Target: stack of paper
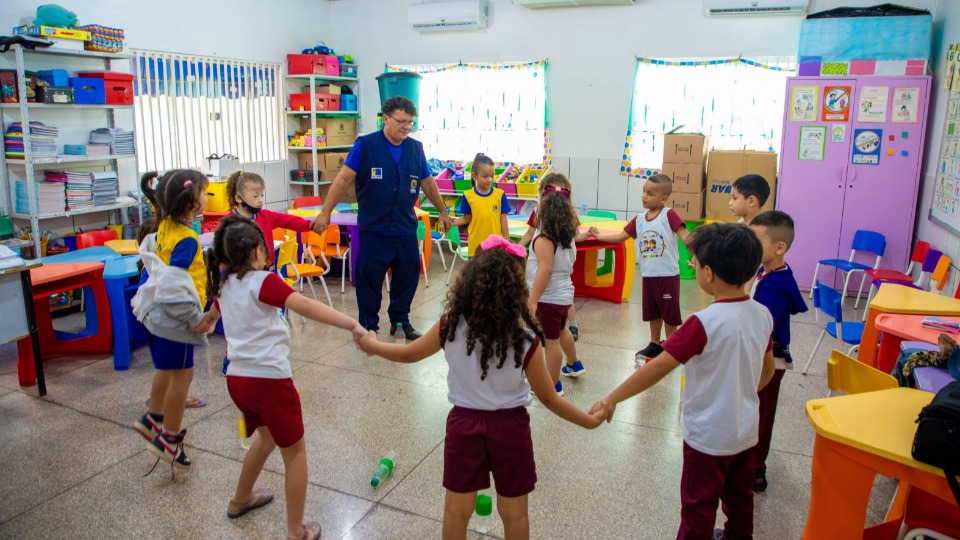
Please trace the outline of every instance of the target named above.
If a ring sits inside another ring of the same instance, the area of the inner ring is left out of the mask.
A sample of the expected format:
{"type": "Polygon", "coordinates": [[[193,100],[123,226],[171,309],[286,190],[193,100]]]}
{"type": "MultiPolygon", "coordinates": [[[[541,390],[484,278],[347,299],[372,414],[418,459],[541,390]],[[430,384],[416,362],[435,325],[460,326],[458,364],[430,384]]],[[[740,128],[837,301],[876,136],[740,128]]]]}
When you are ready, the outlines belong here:
{"type": "Polygon", "coordinates": [[[76,210],[92,208],[94,204],[93,187],[93,180],[90,173],[77,172],[71,171],[64,171],[67,177],[66,192],[65,191],[67,210],[76,210]]]}
{"type": "MultiPolygon", "coordinates": [[[[56,213],[63,212],[65,208],[65,184],[60,182],[51,182],[41,181],[34,184],[35,188],[34,191],[37,203],[35,206],[35,212],[42,214],[56,213]]],[[[16,212],[26,214],[30,213],[29,197],[27,189],[27,182],[20,180],[16,182],[15,197],[16,195],[16,212]]]]}
{"type": "Polygon", "coordinates": [[[65,144],[63,155],[69,155],[86,156],[86,145],[65,144]]]}
{"type": "MultiPolygon", "coordinates": [[[[30,139],[30,147],[34,158],[45,158],[57,156],[56,139],[59,133],[59,128],[52,126],[48,126],[40,122],[31,122],[29,131],[30,139]]],[[[13,159],[23,159],[25,150],[22,123],[14,122],[8,128],[4,136],[5,157],[13,159]]]]}
{"type": "Polygon", "coordinates": [[[85,146],[85,155],[93,157],[100,156],[109,156],[111,152],[111,147],[108,145],[90,144],[85,146]]]}
{"type": "Polygon", "coordinates": [[[117,175],[115,171],[99,171],[90,173],[93,183],[93,190],[94,206],[103,206],[115,204],[119,194],[118,181],[117,175]]]}
{"type": "Polygon", "coordinates": [[[957,322],[933,316],[929,316],[922,319],[921,324],[923,327],[956,334],[960,332],[960,322],[957,322]]]}
{"type": "Polygon", "coordinates": [[[26,263],[22,260],[16,253],[6,246],[0,245],[0,270],[22,266],[26,263]]]}
{"type": "MultiPolygon", "coordinates": [[[[91,131],[88,148],[88,155],[90,155],[90,146],[101,147],[105,147],[109,149],[109,154],[129,155],[135,153],[134,144],[134,133],[120,128],[99,128],[91,131]]],[[[95,154],[98,155],[106,155],[104,154],[95,154]]]]}
{"type": "Polygon", "coordinates": [[[4,136],[4,151],[6,159],[24,159],[24,147],[22,127],[20,123],[13,123],[8,128],[4,136]]]}

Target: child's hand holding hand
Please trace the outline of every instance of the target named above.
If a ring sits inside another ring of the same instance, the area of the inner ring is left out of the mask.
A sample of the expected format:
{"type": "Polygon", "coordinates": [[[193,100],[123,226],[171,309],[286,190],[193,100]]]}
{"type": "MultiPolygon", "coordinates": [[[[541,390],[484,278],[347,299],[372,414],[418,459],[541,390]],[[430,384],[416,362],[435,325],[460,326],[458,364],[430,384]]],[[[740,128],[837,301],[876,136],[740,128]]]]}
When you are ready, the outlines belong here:
{"type": "Polygon", "coordinates": [[[358,347],[360,342],[369,332],[368,330],[364,328],[358,323],[351,329],[351,331],[354,340],[358,347]]]}
{"type": "Polygon", "coordinates": [[[588,234],[593,237],[595,238],[597,237],[601,234],[599,229],[595,226],[591,226],[588,230],[588,234]]]}
{"type": "Polygon", "coordinates": [[[371,331],[364,330],[365,334],[356,341],[357,346],[370,357],[373,354],[371,348],[371,344],[377,341],[376,333],[371,331]]]}
{"type": "Polygon", "coordinates": [[[211,316],[212,311],[207,313],[198,325],[190,329],[192,334],[199,335],[209,335],[214,331],[218,317],[211,316]]]}
{"type": "Polygon", "coordinates": [[[608,423],[612,421],[615,406],[616,405],[604,398],[594,403],[587,413],[597,417],[599,414],[601,421],[605,419],[608,423]]]}

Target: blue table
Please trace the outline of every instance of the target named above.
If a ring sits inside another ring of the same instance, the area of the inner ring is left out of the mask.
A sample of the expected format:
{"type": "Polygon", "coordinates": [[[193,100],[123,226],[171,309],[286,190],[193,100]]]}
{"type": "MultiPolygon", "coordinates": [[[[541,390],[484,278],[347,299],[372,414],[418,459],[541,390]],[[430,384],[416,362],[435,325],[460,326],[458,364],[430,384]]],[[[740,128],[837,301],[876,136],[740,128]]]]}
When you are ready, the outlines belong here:
{"type": "Polygon", "coordinates": [[[132,349],[148,344],[145,327],[133,316],[130,301],[136,293],[139,287],[140,271],[138,265],[140,256],[130,256],[108,260],[104,264],[104,271],[103,276],[106,286],[113,323],[113,338],[114,366],[116,370],[128,370],[130,365],[132,349]]]}
{"type": "Polygon", "coordinates": [[[104,263],[111,260],[123,257],[112,249],[105,246],[95,246],[88,248],[80,249],[61,254],[53,255],[41,258],[41,262],[45,264],[57,264],[78,263],[99,262],[104,263]]]}

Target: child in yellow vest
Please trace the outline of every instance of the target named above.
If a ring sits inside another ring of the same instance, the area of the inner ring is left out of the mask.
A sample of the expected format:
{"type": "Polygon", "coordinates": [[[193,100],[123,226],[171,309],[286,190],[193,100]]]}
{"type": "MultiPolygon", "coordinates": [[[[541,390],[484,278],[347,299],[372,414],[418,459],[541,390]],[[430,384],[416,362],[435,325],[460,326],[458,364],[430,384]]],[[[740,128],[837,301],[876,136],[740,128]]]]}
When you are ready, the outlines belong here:
{"type": "Polygon", "coordinates": [[[473,160],[471,176],[474,188],[465,192],[459,207],[462,216],[454,221],[454,225],[462,227],[467,224],[468,244],[468,256],[472,257],[480,243],[492,235],[501,236],[509,241],[509,233],[506,215],[510,212],[511,208],[503,190],[493,187],[495,169],[493,159],[479,152],[473,160]]]}

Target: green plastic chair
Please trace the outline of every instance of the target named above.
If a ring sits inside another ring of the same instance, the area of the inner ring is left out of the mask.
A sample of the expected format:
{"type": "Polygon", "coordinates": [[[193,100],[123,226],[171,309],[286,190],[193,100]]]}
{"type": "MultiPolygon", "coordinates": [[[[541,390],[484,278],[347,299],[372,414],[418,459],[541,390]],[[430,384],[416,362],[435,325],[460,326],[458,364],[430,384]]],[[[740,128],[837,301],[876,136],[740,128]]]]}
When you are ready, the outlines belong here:
{"type": "Polygon", "coordinates": [[[426,227],[423,221],[418,221],[417,232],[418,248],[422,272],[427,289],[429,286],[429,280],[427,274],[427,269],[425,263],[424,249],[426,236],[426,227]]]}
{"type": "Polygon", "coordinates": [[[459,257],[453,257],[453,261],[451,263],[446,282],[448,284],[454,268],[456,260],[459,258],[465,261],[468,260],[468,247],[463,245],[462,244],[459,228],[458,226],[453,226],[448,231],[446,236],[447,240],[453,245],[452,251],[459,257]]]}
{"type": "Polygon", "coordinates": [[[596,210],[591,210],[587,212],[587,217],[598,217],[609,218],[615,220],[619,219],[616,213],[608,211],[596,210]]]}
{"type": "MultiPolygon", "coordinates": [[[[695,269],[689,265],[691,259],[691,255],[682,239],[678,237],[679,267],[679,271],[680,279],[685,280],[690,280],[695,279],[696,276],[695,269]]],[[[699,226],[703,225],[704,221],[687,221],[686,226],[687,230],[692,233],[699,226]]]]}
{"type": "MultiPolygon", "coordinates": [[[[597,275],[600,276],[608,274],[613,272],[614,259],[613,256],[613,250],[605,250],[603,266],[599,267],[597,271],[597,275]]],[[[598,210],[591,210],[586,213],[587,217],[598,217],[607,218],[615,220],[619,218],[614,212],[598,210]]]]}

